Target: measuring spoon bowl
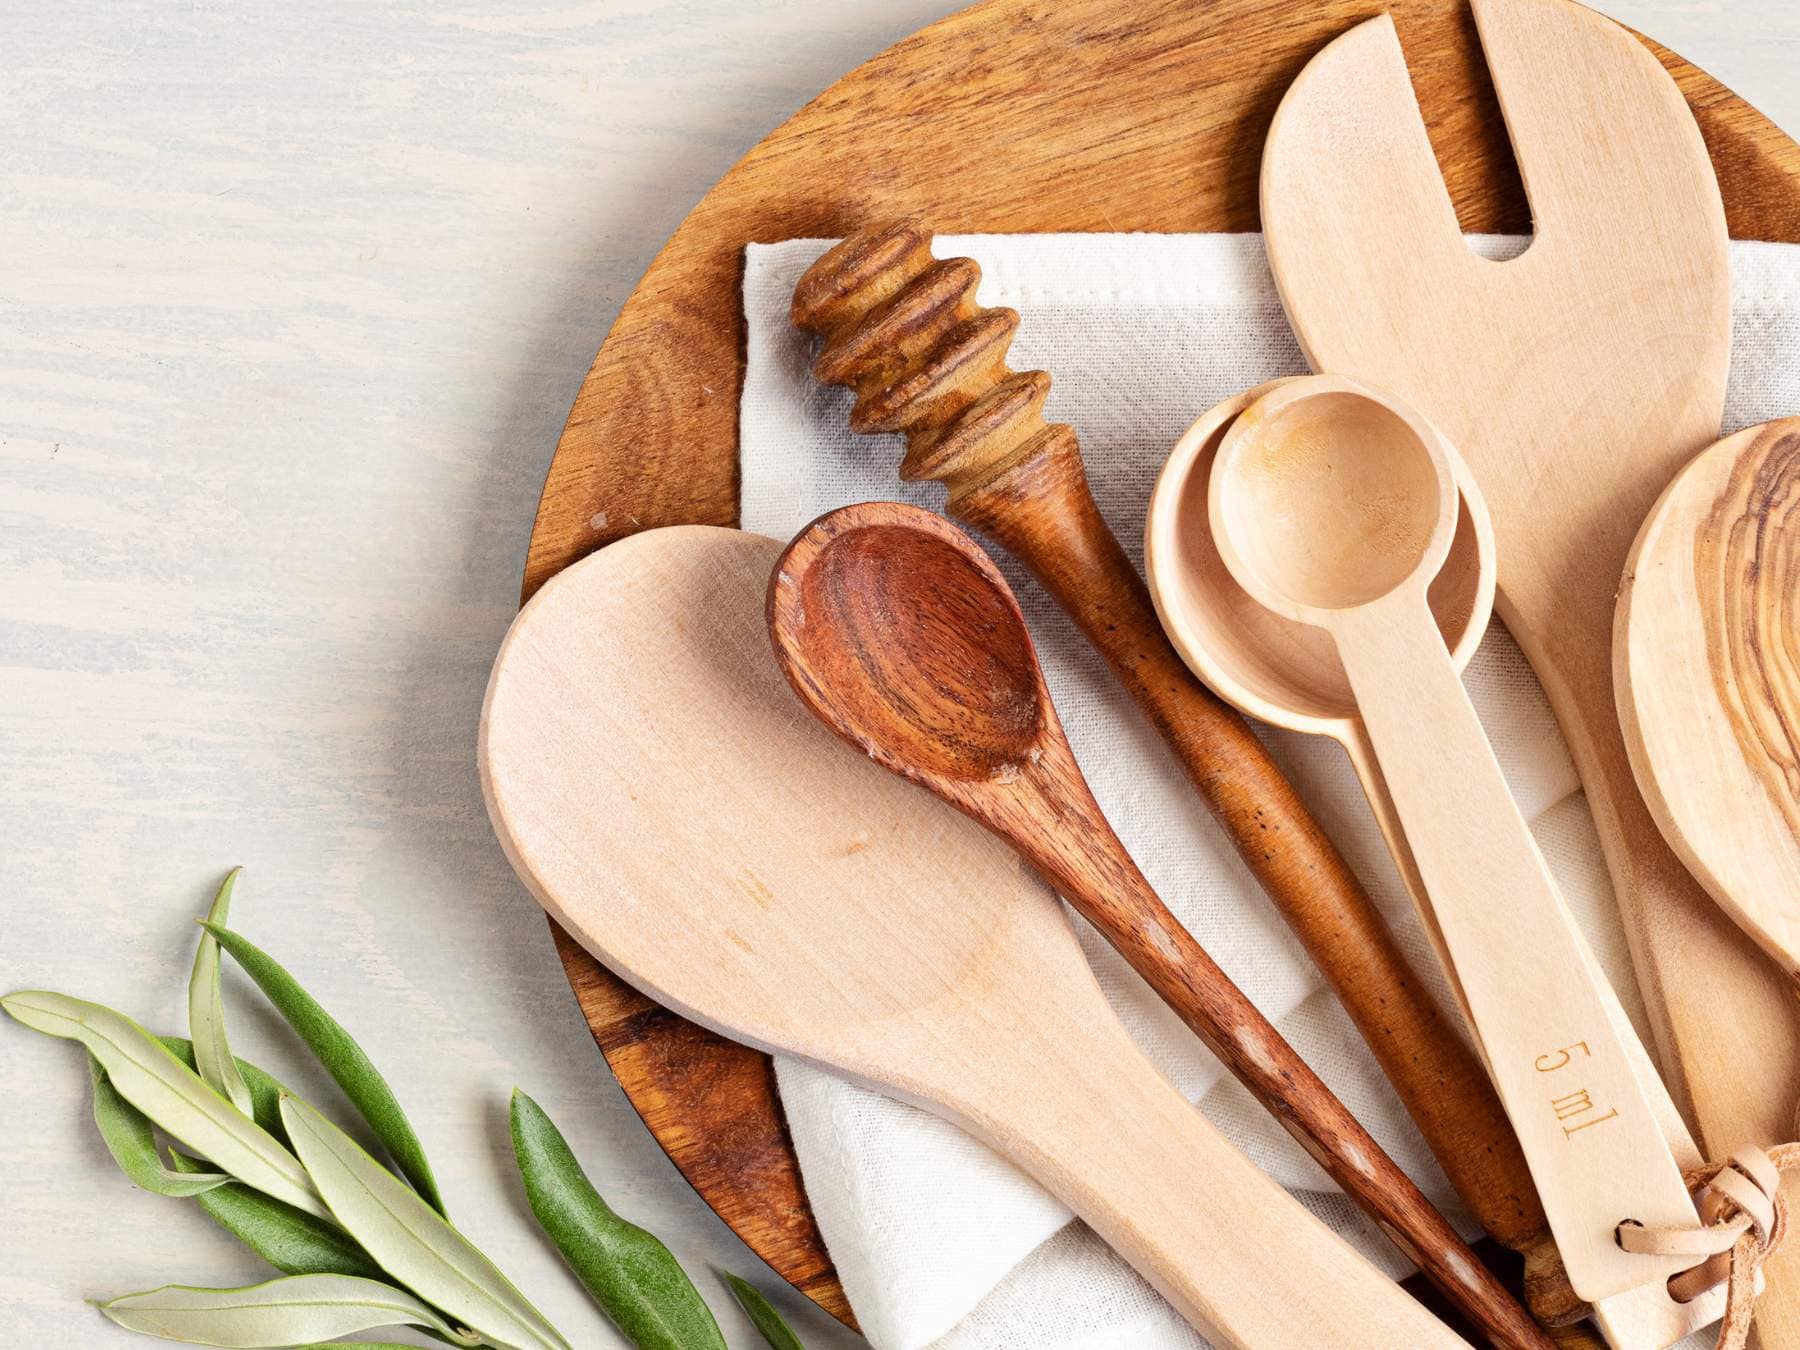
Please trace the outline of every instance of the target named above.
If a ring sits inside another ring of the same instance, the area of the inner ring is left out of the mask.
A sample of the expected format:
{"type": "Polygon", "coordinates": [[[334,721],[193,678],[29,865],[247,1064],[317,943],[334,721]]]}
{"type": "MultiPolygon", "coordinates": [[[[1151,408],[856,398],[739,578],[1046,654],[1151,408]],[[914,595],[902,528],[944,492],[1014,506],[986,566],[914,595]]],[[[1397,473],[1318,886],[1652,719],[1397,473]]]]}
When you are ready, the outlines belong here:
{"type": "Polygon", "coordinates": [[[1342,376],[1319,375],[1281,385],[1245,409],[1225,432],[1214,460],[1208,506],[1215,542],[1233,576],[1251,596],[1284,617],[1319,626],[1410,587],[1423,592],[1448,555],[1459,512],[1460,494],[1442,440],[1407,409],[1342,376]]]}
{"type": "MultiPolygon", "coordinates": [[[[1243,410],[1266,394],[1294,381],[1279,379],[1221,402],[1196,421],[1174,447],[1155,488],[1147,518],[1146,559],[1149,587],[1165,631],[1188,665],[1218,694],[1251,717],[1295,731],[1330,736],[1353,751],[1364,739],[1354,700],[1333,640],[1322,630],[1274,612],[1252,597],[1232,576],[1215,542],[1208,505],[1212,467],[1222,440],[1243,410]]],[[[1469,471],[1451,451],[1459,491],[1458,517],[1447,558],[1429,585],[1428,600],[1455,665],[1461,671],[1479,645],[1492,610],[1496,572],[1491,523],[1480,496],[1461,490],[1469,471]]]]}

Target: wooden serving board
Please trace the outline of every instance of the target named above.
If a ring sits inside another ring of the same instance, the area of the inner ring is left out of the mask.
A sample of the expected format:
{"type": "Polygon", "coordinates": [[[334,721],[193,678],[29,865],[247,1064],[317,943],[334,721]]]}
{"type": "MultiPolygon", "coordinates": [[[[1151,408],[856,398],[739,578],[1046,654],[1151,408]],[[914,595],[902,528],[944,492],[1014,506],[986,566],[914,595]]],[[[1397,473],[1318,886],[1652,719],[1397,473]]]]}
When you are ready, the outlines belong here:
{"type": "MultiPolygon", "coordinates": [[[[840,236],[881,217],[919,214],[938,232],[1252,231],[1258,228],[1257,179],[1263,137],[1280,96],[1307,59],[1332,37],[1385,9],[1393,13],[1428,129],[1465,231],[1528,232],[1531,222],[1464,0],[1208,0],[986,0],[907,39],[843,78],[761,142],[704,197],[663,249],[621,311],[577,398],[555,455],[533,530],[523,595],[572,561],[635,530],[679,523],[737,523],[737,418],[744,340],[739,284],[745,243],[840,236]]],[[[625,987],[558,931],[558,949],[598,1044],[651,1131],[705,1200],[777,1271],[841,1319],[852,1320],[805,1199],[766,1057],[700,1030],[625,987]]],[[[1702,71],[1650,43],[1692,104],[1720,178],[1732,237],[1800,243],[1800,146],[1702,71]]]]}

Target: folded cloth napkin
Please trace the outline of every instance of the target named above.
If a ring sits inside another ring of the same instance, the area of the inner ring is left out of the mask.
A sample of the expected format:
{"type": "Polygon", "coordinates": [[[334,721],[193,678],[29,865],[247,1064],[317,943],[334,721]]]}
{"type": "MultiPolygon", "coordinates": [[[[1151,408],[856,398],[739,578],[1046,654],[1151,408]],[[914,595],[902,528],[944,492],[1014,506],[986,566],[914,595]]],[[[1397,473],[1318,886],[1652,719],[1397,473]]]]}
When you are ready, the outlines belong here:
{"type": "MultiPolygon", "coordinates": [[[[949,1124],[804,1063],[778,1059],[778,1082],[810,1199],[848,1296],[871,1343],[884,1350],[929,1346],[1019,1350],[1191,1347],[1205,1344],[1119,1258],[1030,1179],[949,1124]]],[[[1144,514],[1167,451],[1195,417],[1230,394],[1307,368],[1284,318],[1258,235],[1048,235],[941,237],[937,254],[973,256],[983,267],[981,303],[1016,307],[1023,317],[1010,364],[1054,376],[1046,416],[1075,426],[1099,507],[1140,567],[1144,514]]],[[[1240,862],[1157,737],[1074,626],[1009,556],[997,554],[1028,618],[1056,704],[1097,798],[1142,869],[1178,916],[1401,1165],[1465,1232],[1475,1231],[1358,1034],[1240,862]]],[[[812,380],[812,343],[787,322],[793,285],[827,243],[807,240],[748,247],[743,288],[748,342],[740,422],[743,527],[785,540],[822,512],[862,499],[906,500],[940,509],[943,488],[898,479],[899,439],[852,436],[846,424],[850,395],[812,380]]],[[[1646,1026],[1593,827],[1568,757],[1534,676],[1497,621],[1464,677],[1512,785],[1573,911],[1641,1031],[1646,1026]]],[[[1114,1008],[1147,1054],[1245,1153],[1388,1272],[1404,1273],[1401,1257],[1109,948],[1078,921],[1084,947],[1114,1008]]],[[[1800,247],[1734,243],[1734,344],[1726,430],[1800,411],[1800,247]]],[[[1416,967],[1448,1004],[1441,974],[1346,761],[1334,742],[1268,730],[1265,740],[1371,892],[1416,967]]],[[[1517,251],[1519,240],[1477,236],[1470,245],[1493,257],[1517,251]]]]}

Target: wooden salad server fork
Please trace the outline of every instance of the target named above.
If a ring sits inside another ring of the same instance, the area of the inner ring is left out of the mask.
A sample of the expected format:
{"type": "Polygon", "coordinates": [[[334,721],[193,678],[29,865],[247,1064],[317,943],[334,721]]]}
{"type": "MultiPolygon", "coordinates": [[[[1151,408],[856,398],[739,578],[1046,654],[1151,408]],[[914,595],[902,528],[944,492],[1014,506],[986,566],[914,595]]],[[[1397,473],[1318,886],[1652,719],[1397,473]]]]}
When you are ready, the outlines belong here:
{"type": "MultiPolygon", "coordinates": [[[[1535,236],[1524,255],[1495,263],[1468,250],[1433,154],[1391,18],[1371,18],[1324,47],[1298,75],[1274,117],[1264,151],[1259,198],[1270,262],[1288,317],[1312,366],[1390,390],[1428,418],[1464,456],[1490,503],[1499,553],[1497,611],[1537,672],[1562,727],[1594,815],[1665,1075],[1713,1154],[1788,1139],[1800,1068],[1800,1023],[1783,978],[1714,905],[1664,842],[1636,787],[1618,724],[1610,659],[1614,596],[1638,525],[1677,470],[1718,434],[1730,341],[1729,259],[1724,214],[1705,146],[1679,91],[1652,54],[1628,31],[1568,0],[1472,0],[1472,8],[1534,216],[1535,236]]],[[[1771,1343],[1800,1342],[1800,1268],[1786,1255],[1769,1263],[1757,1321],[1771,1343]]],[[[1701,1162],[1690,1141],[1671,1138],[1685,1167],[1701,1162]]]]}
{"type": "Polygon", "coordinates": [[[731,1038],[821,1063],[951,1120],[1017,1163],[1078,1213],[1212,1341],[1264,1350],[1326,1345],[1364,1350],[1460,1345],[1453,1334],[1236,1151],[1142,1055],[1108,1006],[1062,909],[1010,851],[952,810],[898,781],[824,731],[791,694],[770,653],[762,605],[778,542],[733,530],[694,526],[645,531],[560,572],[522,609],[498,654],[483,711],[479,760],[490,817],[525,885],[582,946],[652,998],[731,1038]]]}
{"type": "Polygon", "coordinates": [[[897,503],[867,503],[828,513],[800,533],[781,556],[768,587],[768,626],[781,666],[806,707],[875,762],[935,793],[1010,843],[1084,915],[1289,1132],[1473,1322],[1503,1345],[1547,1345],[1544,1333],[1473,1255],[1451,1227],[1163,904],[1128,856],[1087,788],[1056,715],[1017,601],[991,560],[965,533],[935,513],[897,503]]]}

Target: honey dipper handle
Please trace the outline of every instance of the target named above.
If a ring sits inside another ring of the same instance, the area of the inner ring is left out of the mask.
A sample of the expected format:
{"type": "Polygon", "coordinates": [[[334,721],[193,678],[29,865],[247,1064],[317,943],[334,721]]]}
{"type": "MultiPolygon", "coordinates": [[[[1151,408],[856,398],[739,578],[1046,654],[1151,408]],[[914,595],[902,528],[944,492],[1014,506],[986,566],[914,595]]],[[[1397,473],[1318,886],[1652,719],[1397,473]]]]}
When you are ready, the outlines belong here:
{"type": "MultiPolygon", "coordinates": [[[[954,501],[951,513],[1000,543],[1027,565],[1096,646],[1171,748],[1238,852],[1339,996],[1457,1191],[1490,1235],[1515,1250],[1544,1250],[1545,1217],[1511,1128],[1479,1060],[1417,977],[1370,898],[1243,718],[1197,681],[1167,641],[1146,588],[1094,504],[1071,433],[1066,444],[954,501]]],[[[1552,1304],[1562,1297],[1553,1274],[1539,1294],[1552,1304]]],[[[1558,1312],[1575,1312],[1580,1300],[1564,1297],[1558,1312]]]]}
{"type": "Polygon", "coordinates": [[[1017,848],[1104,937],[1341,1188],[1379,1225],[1469,1320],[1500,1346],[1549,1347],[1548,1338],[1415,1185],[1166,907],[1125,851],[1086,788],[1059,732],[1021,781],[1023,806],[1006,831],[1017,848]],[[1058,829],[1045,829],[1045,819],[1056,819],[1058,829]]]}

